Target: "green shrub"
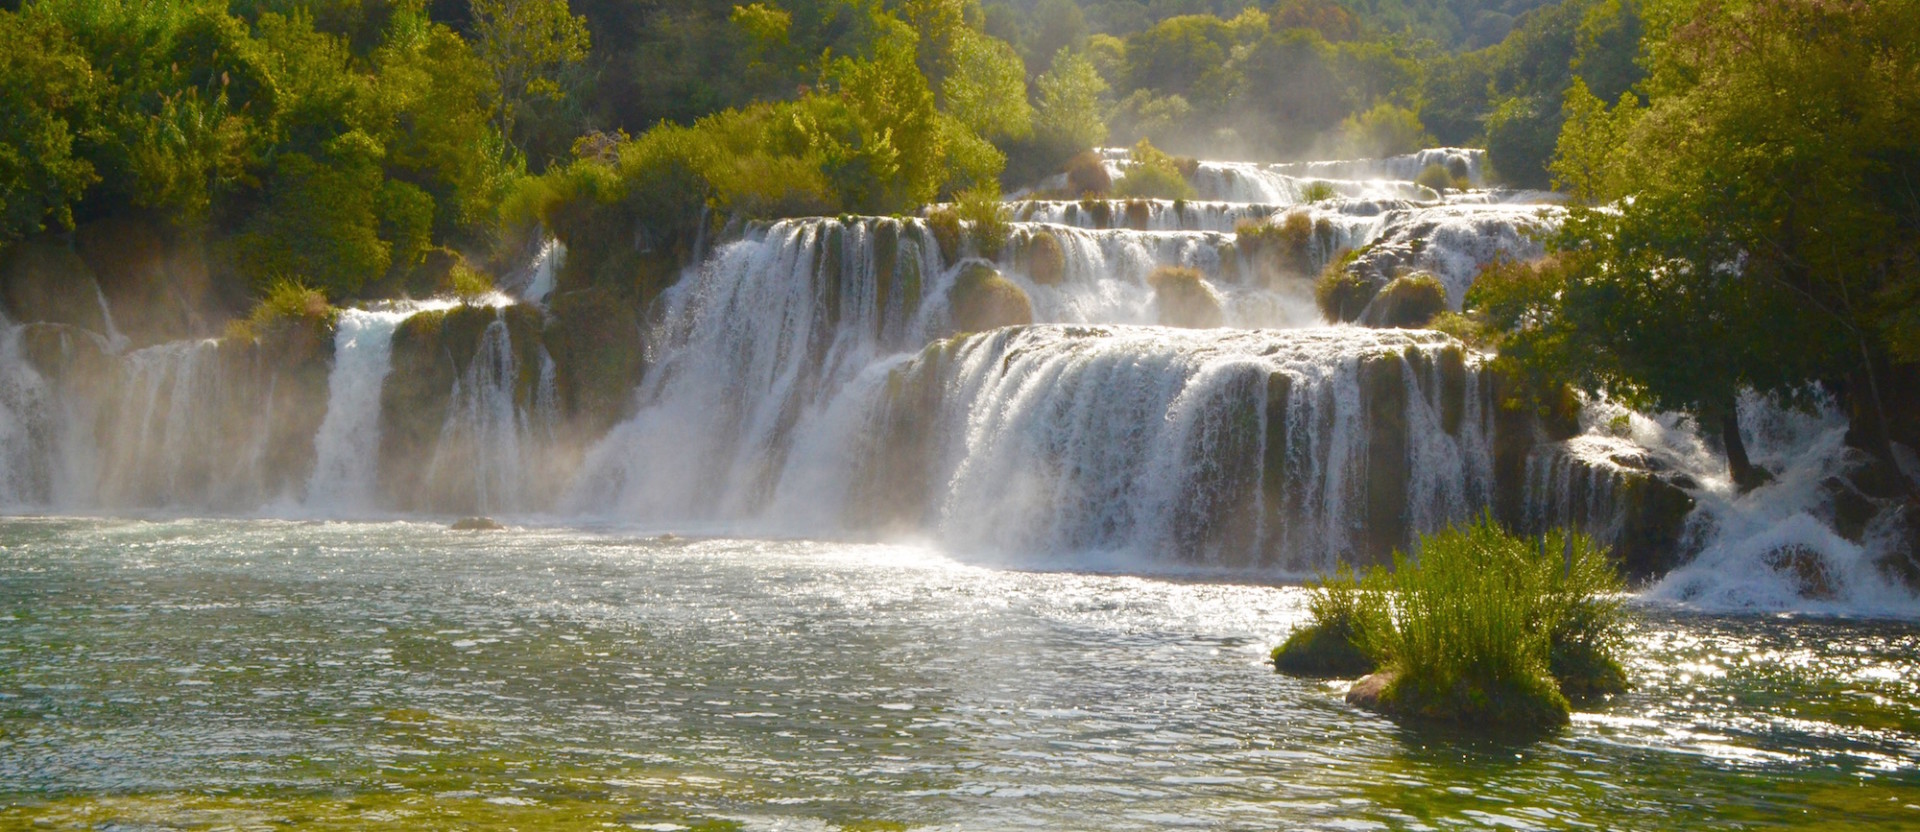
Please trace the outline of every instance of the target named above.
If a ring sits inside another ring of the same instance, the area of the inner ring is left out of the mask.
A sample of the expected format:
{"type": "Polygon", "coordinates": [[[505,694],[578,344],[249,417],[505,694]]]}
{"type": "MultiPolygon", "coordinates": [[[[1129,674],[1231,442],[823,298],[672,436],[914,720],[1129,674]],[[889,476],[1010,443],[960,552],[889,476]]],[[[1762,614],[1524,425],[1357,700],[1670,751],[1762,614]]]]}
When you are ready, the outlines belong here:
{"type": "Polygon", "coordinates": [[[1443,195],[1448,190],[1468,190],[1472,185],[1464,173],[1452,170],[1445,165],[1436,163],[1427,166],[1416,176],[1415,183],[1433,190],[1443,195]]]}
{"type": "Polygon", "coordinates": [[[1288,273],[1304,275],[1311,271],[1313,256],[1313,243],[1318,226],[1306,211],[1291,211],[1275,222],[1241,220],[1235,227],[1236,243],[1242,252],[1257,258],[1271,257],[1273,265],[1288,273]]]}
{"type": "Polygon", "coordinates": [[[1476,349],[1487,350],[1492,348],[1493,343],[1484,323],[1470,315],[1448,311],[1440,313],[1427,323],[1428,328],[1445,333],[1476,349]]]}
{"type": "Polygon", "coordinates": [[[1310,623],[1294,631],[1271,655],[1276,670],[1306,676],[1352,678],[1372,672],[1376,667],[1375,660],[1361,648],[1365,633],[1379,628],[1386,613],[1384,583],[1387,573],[1378,569],[1370,572],[1363,581],[1356,577],[1350,566],[1342,563],[1333,577],[1322,575],[1317,585],[1310,588],[1309,609],[1310,623]]]}
{"type": "Polygon", "coordinates": [[[298,281],[282,279],[271,284],[264,295],[246,318],[228,321],[226,336],[238,340],[257,340],[284,326],[309,325],[319,329],[331,328],[337,321],[340,310],[330,305],[325,294],[298,281]]]}
{"type": "Polygon", "coordinates": [[[1131,151],[1131,165],[1114,187],[1116,195],[1129,198],[1155,198],[1175,200],[1193,199],[1196,192],[1181,171],[1179,162],[1143,139],[1131,151]]]}
{"type": "Polygon", "coordinates": [[[1301,199],[1307,203],[1315,203],[1335,198],[1338,194],[1336,190],[1332,184],[1324,181],[1315,181],[1306,185],[1302,190],[1301,199]]]}
{"type": "Polygon", "coordinates": [[[1348,252],[1325,268],[1315,283],[1315,301],[1326,321],[1337,323],[1357,320],[1378,289],[1372,280],[1353,271],[1351,267],[1362,250],[1354,250],[1348,252]]]}
{"type": "Polygon", "coordinates": [[[997,258],[1004,248],[1010,236],[1008,212],[1005,203],[1000,200],[997,186],[990,184],[977,188],[957,193],[954,209],[959,219],[968,223],[969,231],[979,253],[987,258],[997,258]]]}
{"type": "Polygon", "coordinates": [[[463,263],[458,263],[449,271],[448,282],[454,295],[465,305],[476,305],[495,289],[492,279],[486,274],[470,267],[463,263]]]}
{"type": "Polygon", "coordinates": [[[1283,669],[1344,661],[1342,672],[1351,673],[1360,664],[1327,642],[1344,631],[1349,645],[1380,668],[1377,706],[1392,715],[1515,729],[1549,727],[1567,722],[1571,699],[1579,700],[1624,690],[1627,681],[1619,659],[1627,623],[1621,599],[1623,584],[1605,551],[1585,536],[1559,529],[1531,540],[1505,532],[1487,515],[1477,521],[1422,537],[1417,559],[1396,552],[1392,574],[1376,569],[1359,582],[1347,571],[1322,581],[1311,604],[1312,622],[1274,653],[1276,665],[1283,669]]]}

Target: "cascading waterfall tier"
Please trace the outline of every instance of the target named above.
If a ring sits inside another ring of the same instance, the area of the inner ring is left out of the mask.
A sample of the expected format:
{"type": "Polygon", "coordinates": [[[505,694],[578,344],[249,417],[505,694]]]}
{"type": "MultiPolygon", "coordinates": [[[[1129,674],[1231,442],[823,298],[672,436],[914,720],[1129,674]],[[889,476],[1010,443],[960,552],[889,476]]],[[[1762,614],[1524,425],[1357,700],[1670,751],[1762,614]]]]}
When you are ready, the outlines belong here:
{"type": "Polygon", "coordinates": [[[1001,330],[935,344],[892,372],[868,411],[861,475],[842,506],[851,525],[872,530],[925,529],[961,549],[999,553],[1107,553],[1144,562],[1310,573],[1339,561],[1378,562],[1412,538],[1489,505],[1493,481],[1489,418],[1479,362],[1451,339],[1438,333],[1344,328],[1288,331],[1182,330],[1159,328],[1036,326],[1001,330]]]}
{"type": "MultiPolygon", "coordinates": [[[[1340,561],[1378,562],[1422,533],[1486,509],[1524,531],[1571,525],[1614,545],[1635,578],[1666,577],[1654,594],[1707,607],[1789,607],[1812,595],[1836,609],[1899,609],[1913,597],[1882,577],[1906,562],[1920,586],[1920,557],[1889,558],[1920,513],[1847,488],[1860,461],[1843,448],[1844,418],[1793,421],[1765,402],[1741,404],[1755,458],[1780,475],[1774,484],[1740,495],[1690,423],[1591,407],[1578,429],[1556,424],[1550,441],[1533,417],[1496,404],[1512,397],[1482,357],[1440,333],[1323,325],[1313,280],[1333,266],[1380,286],[1415,271],[1436,274],[1456,310],[1481,268],[1496,258],[1533,259],[1563,212],[1535,193],[1424,188],[1408,180],[1435,164],[1478,187],[1484,155],[1445,148],[1391,159],[1297,164],[1201,162],[1190,177],[1204,200],[1014,201],[1006,244],[987,251],[965,228],[956,240],[920,219],[816,218],[728,226],[733,235],[644,309],[607,284],[555,284],[564,246],[528,240],[529,266],[508,281],[528,303],[432,303],[343,312],[332,333],[308,323],[279,326],[260,340],[186,340],[128,351],[109,303],[62,320],[0,321],[0,504],[26,510],[142,510],[342,516],[545,512],[597,522],[725,533],[936,539],[956,550],[1020,563],[1312,573],[1340,561]]],[[[1125,152],[1106,153],[1113,174],[1125,173],[1125,152]]]]}

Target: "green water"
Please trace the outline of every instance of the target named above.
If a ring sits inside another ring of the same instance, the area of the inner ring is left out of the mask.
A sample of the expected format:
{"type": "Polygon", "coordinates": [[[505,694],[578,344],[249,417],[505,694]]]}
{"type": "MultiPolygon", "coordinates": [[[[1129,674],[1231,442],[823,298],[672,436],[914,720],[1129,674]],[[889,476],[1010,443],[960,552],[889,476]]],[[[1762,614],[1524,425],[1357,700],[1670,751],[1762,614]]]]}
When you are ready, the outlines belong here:
{"type": "Polygon", "coordinates": [[[822,830],[845,829],[1920,829],[1920,629],[1914,623],[1692,616],[1647,609],[1634,637],[1631,673],[1638,687],[1541,743],[1514,745],[1405,729],[1342,705],[1338,686],[1274,675],[1263,657],[1304,614],[1299,588],[975,567],[912,548],[772,541],[662,540],[580,531],[449,532],[435,525],[25,519],[0,521],[0,827],[135,829],[389,828],[822,830]]]}

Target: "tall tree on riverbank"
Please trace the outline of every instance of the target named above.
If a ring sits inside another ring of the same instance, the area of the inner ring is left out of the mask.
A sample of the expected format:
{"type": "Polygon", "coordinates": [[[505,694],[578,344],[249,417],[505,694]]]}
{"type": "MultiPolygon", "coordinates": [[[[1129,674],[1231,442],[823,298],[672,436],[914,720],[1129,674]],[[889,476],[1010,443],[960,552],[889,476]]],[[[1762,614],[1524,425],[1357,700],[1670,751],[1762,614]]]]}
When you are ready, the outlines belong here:
{"type": "Polygon", "coordinates": [[[1920,47],[1920,1],[1783,0],[1748,5],[1704,4],[1656,48],[1645,109],[1628,96],[1609,110],[1582,85],[1570,90],[1555,169],[1563,184],[1593,200],[1620,200],[1610,209],[1576,208],[1557,239],[1558,257],[1536,270],[1505,270],[1476,292],[1476,299],[1510,334],[1513,352],[1639,406],[1688,410],[1722,431],[1735,478],[1748,488],[1766,477],[1745,459],[1732,409],[1741,389],[1794,398],[1819,381],[1838,393],[1853,418],[1852,443],[1883,459],[1891,459],[1890,439],[1914,442],[1913,416],[1895,404],[1890,375],[1910,373],[1920,356],[1920,47]]]}

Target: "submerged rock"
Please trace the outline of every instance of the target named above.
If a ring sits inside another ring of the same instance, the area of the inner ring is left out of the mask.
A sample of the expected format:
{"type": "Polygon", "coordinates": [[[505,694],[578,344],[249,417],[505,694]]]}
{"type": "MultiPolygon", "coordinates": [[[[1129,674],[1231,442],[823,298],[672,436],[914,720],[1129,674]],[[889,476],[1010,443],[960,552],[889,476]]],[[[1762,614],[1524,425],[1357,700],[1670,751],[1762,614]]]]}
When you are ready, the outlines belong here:
{"type": "Polygon", "coordinates": [[[475,516],[460,519],[449,525],[449,529],[456,531],[492,531],[505,530],[505,526],[489,517],[475,516]]]}

